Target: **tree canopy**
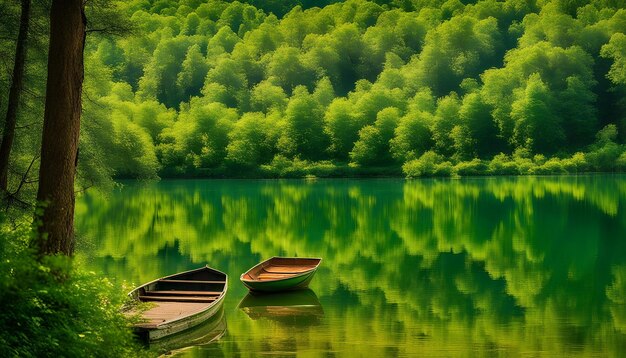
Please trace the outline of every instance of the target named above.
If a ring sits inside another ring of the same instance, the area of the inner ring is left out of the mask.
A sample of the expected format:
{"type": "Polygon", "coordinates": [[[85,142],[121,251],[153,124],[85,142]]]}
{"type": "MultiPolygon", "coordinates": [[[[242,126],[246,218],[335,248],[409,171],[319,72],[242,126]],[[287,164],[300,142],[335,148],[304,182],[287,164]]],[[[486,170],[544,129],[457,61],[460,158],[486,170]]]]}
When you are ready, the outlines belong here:
{"type": "MultiPolygon", "coordinates": [[[[626,149],[622,144],[626,138],[626,11],[620,1],[519,1],[515,0],[451,1],[436,0],[378,1],[171,1],[155,1],[132,1],[118,4],[118,9],[129,17],[136,28],[125,36],[88,36],[85,52],[85,97],[79,173],[80,183],[99,182],[118,177],[145,178],[176,176],[274,176],[281,172],[275,165],[312,168],[323,167],[326,174],[364,173],[381,167],[398,169],[432,151],[427,157],[454,167],[449,173],[463,173],[464,163],[479,163],[485,174],[506,158],[518,174],[537,172],[543,161],[532,161],[539,154],[566,164],[578,153],[585,158],[584,170],[620,170],[617,159],[626,149]],[[596,134],[610,124],[616,128],[614,162],[594,163],[594,151],[600,150],[596,134]]],[[[24,169],[37,143],[23,145],[18,133],[16,156],[24,169]]],[[[40,110],[34,102],[35,111],[19,114],[18,127],[40,110]]],[[[0,100],[7,98],[8,85],[1,87],[0,100]]],[[[35,75],[39,70],[30,66],[25,73],[35,75]]],[[[0,84],[9,81],[0,74],[0,84]]],[[[24,102],[33,102],[27,92],[24,102]]],[[[27,86],[38,87],[32,80],[27,86]]]]}

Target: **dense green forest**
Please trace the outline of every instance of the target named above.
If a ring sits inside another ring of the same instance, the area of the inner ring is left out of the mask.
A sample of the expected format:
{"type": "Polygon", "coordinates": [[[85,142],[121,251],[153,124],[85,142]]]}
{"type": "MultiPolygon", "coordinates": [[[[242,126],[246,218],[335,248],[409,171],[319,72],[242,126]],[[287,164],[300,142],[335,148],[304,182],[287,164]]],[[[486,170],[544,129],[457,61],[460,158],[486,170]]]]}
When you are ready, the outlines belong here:
{"type": "Polygon", "coordinates": [[[624,46],[626,27],[626,11],[617,9],[618,2],[551,1],[485,1],[475,2],[445,1],[390,2],[348,1],[317,8],[294,7],[280,19],[270,12],[284,12],[270,3],[258,10],[258,2],[135,2],[126,6],[138,35],[92,42],[87,50],[91,102],[85,103],[85,122],[100,123],[87,144],[101,148],[115,175],[137,177],[184,175],[243,175],[260,171],[269,175],[348,174],[350,168],[403,167],[406,175],[508,173],[610,170],[626,161],[617,145],[626,133],[624,46]]]}
{"type": "MultiPolygon", "coordinates": [[[[117,11],[128,17],[133,28],[118,37],[98,32],[96,25],[88,35],[79,173],[85,186],[113,177],[232,176],[344,176],[382,173],[408,176],[494,174],[531,174],[623,170],[626,166],[623,143],[626,136],[626,12],[620,0],[490,1],[433,0],[320,2],[294,1],[205,2],[193,1],[136,1],[120,4],[117,11]]],[[[26,71],[32,78],[32,101],[36,102],[38,70],[34,65],[26,71]]],[[[19,118],[27,126],[40,109],[33,103],[32,109],[19,118]]],[[[24,168],[28,163],[28,150],[21,150],[24,168]]]]}

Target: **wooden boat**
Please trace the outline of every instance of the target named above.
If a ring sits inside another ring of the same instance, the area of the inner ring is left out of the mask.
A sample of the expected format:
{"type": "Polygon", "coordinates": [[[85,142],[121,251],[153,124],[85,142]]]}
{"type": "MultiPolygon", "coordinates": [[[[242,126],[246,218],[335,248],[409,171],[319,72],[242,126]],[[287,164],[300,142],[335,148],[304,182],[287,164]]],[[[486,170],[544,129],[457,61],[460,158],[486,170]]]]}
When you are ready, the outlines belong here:
{"type": "Polygon", "coordinates": [[[147,309],[138,311],[132,310],[129,314],[140,313],[141,321],[135,324],[136,332],[143,338],[148,341],[156,340],[195,327],[218,313],[223,304],[224,298],[227,291],[227,274],[206,266],[201,268],[164,277],[142,285],[129,293],[130,298],[138,301],[151,303],[147,309]]]}
{"type": "Polygon", "coordinates": [[[273,257],[260,263],[242,274],[240,278],[243,284],[252,291],[261,292],[274,292],[306,288],[313,277],[321,261],[321,258],[302,258],[280,257],[273,257]]]}
{"type": "Polygon", "coordinates": [[[251,319],[255,320],[264,319],[273,321],[285,326],[310,326],[319,325],[324,316],[324,312],[316,293],[310,289],[303,289],[286,292],[276,293],[269,293],[260,295],[249,293],[242,300],[237,307],[248,315],[251,319]]]}

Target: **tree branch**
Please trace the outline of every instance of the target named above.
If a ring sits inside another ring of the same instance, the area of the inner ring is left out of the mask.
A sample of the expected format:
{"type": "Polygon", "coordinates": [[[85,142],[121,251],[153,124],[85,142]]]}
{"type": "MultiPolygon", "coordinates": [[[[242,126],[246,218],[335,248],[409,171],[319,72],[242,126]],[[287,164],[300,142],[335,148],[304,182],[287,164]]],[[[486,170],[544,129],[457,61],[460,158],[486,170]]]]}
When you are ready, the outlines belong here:
{"type": "Polygon", "coordinates": [[[33,165],[38,158],[39,160],[39,155],[35,155],[31,161],[25,173],[23,174],[18,187],[14,193],[10,194],[9,193],[9,197],[17,197],[17,196],[25,183],[27,183],[28,175],[33,165]]]}

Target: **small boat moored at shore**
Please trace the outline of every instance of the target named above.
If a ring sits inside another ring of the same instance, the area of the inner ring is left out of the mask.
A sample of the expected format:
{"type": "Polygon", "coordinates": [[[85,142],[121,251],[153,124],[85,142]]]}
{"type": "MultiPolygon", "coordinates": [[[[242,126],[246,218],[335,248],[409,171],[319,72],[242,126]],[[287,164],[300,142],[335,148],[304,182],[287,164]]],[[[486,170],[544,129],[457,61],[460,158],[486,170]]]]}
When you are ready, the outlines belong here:
{"type": "Polygon", "coordinates": [[[134,327],[139,336],[148,341],[156,340],[188,329],[197,326],[213,316],[220,311],[227,291],[227,274],[206,266],[201,268],[164,277],[145,284],[130,292],[129,296],[133,299],[140,302],[148,302],[152,303],[147,309],[139,311],[132,309],[126,313],[131,314],[139,314],[141,321],[135,324],[134,327]]]}
{"type": "Polygon", "coordinates": [[[243,284],[252,291],[259,292],[275,292],[307,288],[309,283],[313,277],[321,261],[321,258],[273,257],[260,263],[242,274],[240,278],[243,284]]]}

